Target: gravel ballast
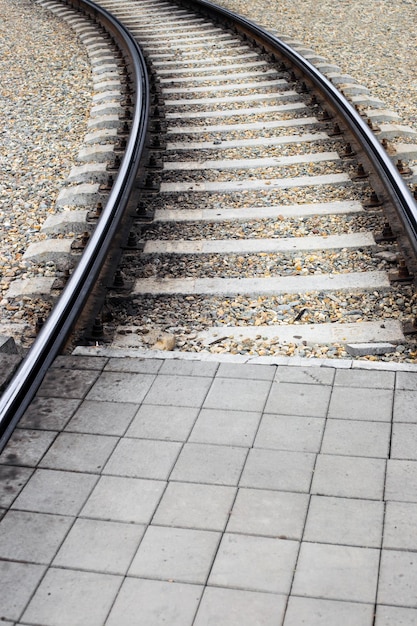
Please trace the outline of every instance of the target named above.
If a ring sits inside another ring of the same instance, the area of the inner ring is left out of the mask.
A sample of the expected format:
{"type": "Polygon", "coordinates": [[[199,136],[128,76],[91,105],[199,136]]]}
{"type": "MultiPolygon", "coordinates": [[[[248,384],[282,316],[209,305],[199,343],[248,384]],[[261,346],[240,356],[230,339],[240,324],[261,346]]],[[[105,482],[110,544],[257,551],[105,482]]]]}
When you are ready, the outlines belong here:
{"type": "MultiPolygon", "coordinates": [[[[3,296],[13,279],[27,276],[28,268],[21,260],[29,243],[45,237],[38,232],[46,218],[55,211],[54,207],[57,196],[74,162],[85,133],[92,100],[92,88],[90,67],[85,49],[74,32],[66,23],[38,5],[27,0],[0,0],[0,44],[1,72],[0,103],[2,114],[0,153],[0,222],[2,234],[0,257],[0,292],[3,296]]],[[[2,301],[2,323],[16,322],[20,313],[13,310],[13,306],[2,301]]],[[[36,304],[27,306],[33,308],[33,315],[37,315],[36,304]]]]}

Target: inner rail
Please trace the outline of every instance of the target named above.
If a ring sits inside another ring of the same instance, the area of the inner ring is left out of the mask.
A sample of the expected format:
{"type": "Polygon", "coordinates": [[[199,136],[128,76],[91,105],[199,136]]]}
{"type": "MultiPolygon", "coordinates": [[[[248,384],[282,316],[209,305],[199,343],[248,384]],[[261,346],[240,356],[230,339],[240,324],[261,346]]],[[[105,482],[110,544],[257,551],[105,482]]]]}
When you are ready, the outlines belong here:
{"type": "Polygon", "coordinates": [[[67,0],[67,4],[89,16],[110,34],[121,50],[130,75],[132,89],[135,93],[134,104],[130,133],[125,152],[118,174],[101,217],[78,264],[74,270],[61,296],[51,312],[31,348],[0,399],[0,451],[3,449],[20,418],[28,407],[40,385],[48,369],[67,341],[87,302],[88,298],[100,275],[111,249],[134,188],[137,174],[145,144],[149,113],[149,82],[144,58],[138,45],[126,28],[108,12],[89,0],[67,0]]]}

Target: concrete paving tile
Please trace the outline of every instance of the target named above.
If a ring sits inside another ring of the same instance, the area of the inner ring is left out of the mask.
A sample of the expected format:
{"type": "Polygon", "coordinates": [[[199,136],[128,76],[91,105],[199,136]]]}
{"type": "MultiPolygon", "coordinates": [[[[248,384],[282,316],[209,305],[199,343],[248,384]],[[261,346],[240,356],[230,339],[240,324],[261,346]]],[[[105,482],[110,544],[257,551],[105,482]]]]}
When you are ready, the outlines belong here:
{"type": "Polygon", "coordinates": [[[181,444],[173,442],[133,439],[124,438],[120,441],[106,465],[102,474],[108,474],[139,478],[145,478],[163,480],[167,479],[176,460],[181,448],[181,444]]]}
{"type": "Polygon", "coordinates": [[[188,437],[198,414],[199,409],[192,407],[148,405],[145,404],[140,407],[127,432],[127,437],[132,437],[179,441],[185,441],[188,437]]]}
{"type": "Polygon", "coordinates": [[[221,531],[225,528],[236,493],[236,488],[218,485],[210,485],[191,483],[170,482],[153,517],[153,523],[159,525],[221,531]]]}
{"type": "Polygon", "coordinates": [[[358,420],[347,420],[329,419],[326,423],[321,451],[324,454],[387,458],[389,450],[391,430],[391,424],[383,422],[373,422],[358,420]]]}
{"type": "Polygon", "coordinates": [[[51,368],[58,369],[95,370],[102,370],[108,361],[108,357],[93,356],[75,355],[65,355],[63,356],[57,356],[51,367],[51,368]]]}
{"type": "Polygon", "coordinates": [[[231,532],[276,537],[283,539],[290,539],[301,540],[309,501],[309,496],[305,494],[241,488],[238,492],[235,502],[231,511],[230,519],[226,531],[231,532]]]}
{"type": "Polygon", "coordinates": [[[160,371],[162,364],[163,366],[164,361],[160,359],[134,358],[125,357],[117,357],[113,358],[110,358],[104,369],[105,372],[111,371],[116,372],[145,373],[143,374],[155,374],[160,371]]]}
{"type": "Polygon", "coordinates": [[[77,515],[97,481],[97,477],[91,474],[75,473],[43,469],[37,469],[13,504],[14,509],[65,515],[77,515]]]}
{"type": "Polygon", "coordinates": [[[413,461],[399,460],[388,460],[387,467],[387,473],[385,491],[385,500],[417,502],[417,462],[413,461]]]}
{"type": "Polygon", "coordinates": [[[7,509],[0,508],[0,520],[3,519],[3,518],[7,511],[7,509]]]}
{"type": "Polygon", "coordinates": [[[396,388],[397,390],[401,389],[405,389],[417,391],[417,372],[396,372],[396,388]]]}
{"type": "Polygon", "coordinates": [[[59,431],[63,429],[78,407],[82,400],[78,399],[53,398],[45,397],[35,397],[19,422],[19,427],[36,429],[53,430],[59,431]]]}
{"type": "Polygon", "coordinates": [[[174,375],[159,375],[153,384],[146,397],[144,404],[163,405],[187,407],[200,407],[206,396],[212,382],[212,377],[201,377],[174,375]]]}
{"type": "Polygon", "coordinates": [[[385,604],[397,606],[416,608],[417,586],[417,552],[405,551],[383,550],[381,557],[380,575],[377,604],[385,604]]]}
{"type": "Polygon", "coordinates": [[[79,370],[57,369],[50,369],[47,373],[37,393],[38,396],[48,397],[63,398],[83,399],[100,375],[100,372],[95,370],[79,370]]]}
{"type": "Polygon", "coordinates": [[[400,389],[395,392],[393,415],[393,421],[396,422],[417,423],[417,413],[416,409],[417,403],[417,391],[411,390],[404,390],[400,389]]]}
{"type": "Polygon", "coordinates": [[[207,579],[221,536],[218,532],[168,527],[149,526],[145,534],[129,570],[129,576],[198,584],[204,584],[207,579]]]}
{"type": "Polygon", "coordinates": [[[234,486],[238,483],[246,458],[247,452],[246,448],[227,446],[189,443],[185,445],[176,463],[171,475],[171,480],[177,481],[203,483],[234,486]]]}
{"type": "Polygon", "coordinates": [[[206,587],[195,621],[193,626],[252,626],[256,625],[269,626],[279,626],[283,617],[286,603],[286,596],[274,594],[212,587],[206,587]]]}
{"type": "Polygon", "coordinates": [[[77,472],[86,472],[99,473],[103,468],[114,449],[119,439],[115,437],[85,434],[68,433],[60,433],[41,461],[39,466],[45,468],[65,470],[77,472]]]}
{"type": "Polygon", "coordinates": [[[313,494],[352,498],[360,498],[374,500],[382,499],[384,486],[385,470],[385,460],[381,459],[328,455],[318,455],[311,491],[313,494]]]}
{"type": "Polygon", "coordinates": [[[331,600],[342,600],[355,602],[374,603],[378,578],[379,550],[374,549],[335,545],[329,545],[303,542],[301,546],[292,592],[295,595],[321,598],[331,600]]]}
{"type": "Polygon", "coordinates": [[[309,492],[314,466],[316,455],[308,453],[286,451],[266,450],[257,448],[250,450],[248,457],[240,482],[240,487],[247,487],[287,491],[305,492],[309,492]]]}
{"type": "Polygon", "coordinates": [[[326,417],[332,386],[316,385],[309,385],[297,383],[275,383],[274,381],[265,408],[265,412],[283,415],[294,415],[310,417],[326,417]]]}
{"type": "Polygon", "coordinates": [[[38,430],[30,430],[18,428],[13,433],[7,444],[2,452],[0,459],[1,464],[35,467],[39,462],[57,435],[56,431],[38,430]]]}
{"type": "Polygon", "coordinates": [[[0,523],[0,558],[28,562],[50,564],[73,522],[73,518],[59,515],[41,514],[31,512],[17,511],[10,510],[0,523]]]}
{"type": "Polygon", "coordinates": [[[394,459],[404,459],[417,461],[417,424],[393,423],[391,450],[390,457],[394,459]]]}
{"type": "Polygon", "coordinates": [[[394,502],[387,502],[384,525],[383,547],[388,549],[407,550],[417,550],[417,538],[416,534],[417,520],[417,504],[412,503],[394,502]]]}
{"type": "Polygon", "coordinates": [[[275,377],[275,382],[299,383],[304,384],[327,385],[332,385],[335,373],[335,369],[327,367],[319,367],[315,366],[303,367],[301,366],[297,367],[280,365],[277,369],[275,377]]]}
{"type": "Polygon", "coordinates": [[[214,377],[219,366],[219,364],[215,362],[201,361],[194,361],[171,359],[162,361],[162,366],[159,374],[174,375],[199,376],[214,377]]]}
{"type": "Polygon", "coordinates": [[[258,380],[273,381],[276,370],[276,366],[258,364],[242,363],[220,363],[217,374],[217,378],[233,378],[242,380],[246,379],[251,380],[258,380]]]}
{"type": "Polygon", "coordinates": [[[0,465],[0,506],[7,508],[12,504],[15,499],[29,480],[33,473],[33,469],[29,468],[24,468],[17,466],[4,466],[0,465]]]}
{"type": "Polygon", "coordinates": [[[0,573],[1,587],[2,591],[0,595],[0,614],[3,619],[18,620],[45,572],[46,566],[8,561],[0,561],[0,573]]]}
{"type": "Polygon", "coordinates": [[[125,433],[137,410],[137,405],[132,403],[117,403],[85,400],[76,411],[74,415],[65,428],[66,431],[101,435],[121,436],[125,433]]]}
{"type": "Polygon", "coordinates": [[[89,519],[77,519],[60,549],[53,562],[53,566],[115,574],[125,574],[141,540],[145,530],[145,526],[141,525],[89,519]]]}
{"type": "Polygon", "coordinates": [[[82,510],[79,516],[108,520],[141,524],[149,523],[167,484],[163,481],[149,480],[112,476],[102,476],[95,487],[82,510]]]}
{"type": "Polygon", "coordinates": [[[251,380],[232,378],[218,378],[217,376],[214,380],[203,406],[205,408],[241,411],[247,411],[258,412],[263,410],[271,385],[271,381],[259,380],[251,380]]]}
{"type": "Polygon", "coordinates": [[[195,613],[197,609],[203,589],[203,586],[171,582],[126,578],[123,584],[105,626],[161,626],[165,624],[172,626],[192,626],[195,613]]]}
{"type": "Polygon", "coordinates": [[[334,384],[335,387],[360,387],[372,389],[394,389],[396,372],[358,369],[359,370],[350,369],[346,370],[336,369],[334,384]]]}
{"type": "Polygon", "coordinates": [[[409,608],[387,606],[381,605],[377,605],[375,626],[415,626],[417,623],[417,609],[409,608]]]}
{"type": "Polygon", "coordinates": [[[312,496],[308,513],[303,540],[311,542],[349,545],[361,547],[372,547],[377,548],[381,546],[384,509],[383,503],[376,501],[318,496],[312,496]]]}
{"type": "Polygon", "coordinates": [[[364,604],[321,599],[290,596],[283,626],[373,626],[374,606],[371,604],[364,604]]]}
{"type": "Polygon", "coordinates": [[[236,411],[217,409],[202,409],[192,430],[189,441],[203,443],[208,443],[224,445],[251,447],[261,418],[261,412],[236,411]]]}
{"type": "Polygon", "coordinates": [[[328,415],[329,418],[390,422],[392,415],[393,390],[389,389],[380,389],[377,394],[374,389],[355,387],[334,387],[330,403],[328,415]]]}
{"type": "Polygon", "coordinates": [[[276,538],[258,537],[226,533],[223,537],[209,578],[209,585],[239,589],[277,593],[285,594],[289,592],[298,551],[298,542],[281,540],[276,538]]]}
{"type": "Polygon", "coordinates": [[[39,586],[22,619],[23,623],[40,624],[46,626],[102,626],[116,596],[123,578],[120,576],[54,568],[50,568],[39,586]]]}
{"type": "Polygon", "coordinates": [[[103,372],[88,394],[86,399],[91,400],[114,402],[123,402],[140,404],[143,400],[150,388],[156,376],[152,374],[131,373],[117,372],[103,372]]]}
{"type": "Polygon", "coordinates": [[[261,421],[255,441],[254,447],[261,448],[298,451],[319,453],[321,444],[324,426],[324,418],[283,415],[276,415],[264,414],[261,421]]]}

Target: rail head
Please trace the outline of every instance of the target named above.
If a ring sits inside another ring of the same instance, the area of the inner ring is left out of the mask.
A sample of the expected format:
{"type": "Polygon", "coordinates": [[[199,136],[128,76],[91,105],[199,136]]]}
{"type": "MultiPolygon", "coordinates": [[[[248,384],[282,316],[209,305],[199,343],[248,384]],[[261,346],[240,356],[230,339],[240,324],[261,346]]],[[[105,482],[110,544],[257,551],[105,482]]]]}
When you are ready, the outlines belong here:
{"type": "Polygon", "coordinates": [[[123,217],[135,184],[141,158],[144,151],[149,113],[149,82],[144,58],[138,45],[126,28],[112,15],[90,0],[67,0],[67,4],[85,13],[101,25],[112,37],[123,51],[128,67],[135,95],[130,134],[118,175],[114,183],[105,208],[81,258],[56,305],[46,321],[34,343],[7,387],[0,399],[0,451],[4,448],[17,423],[31,402],[48,369],[65,344],[76,323],[105,262],[111,246],[123,217]]]}

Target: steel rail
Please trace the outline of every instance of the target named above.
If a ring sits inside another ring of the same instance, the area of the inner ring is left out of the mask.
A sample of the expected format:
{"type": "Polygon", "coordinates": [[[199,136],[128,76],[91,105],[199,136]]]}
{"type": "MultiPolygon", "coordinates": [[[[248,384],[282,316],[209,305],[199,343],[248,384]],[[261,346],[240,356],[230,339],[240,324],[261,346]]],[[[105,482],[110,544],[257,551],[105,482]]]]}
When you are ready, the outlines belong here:
{"type": "Polygon", "coordinates": [[[383,147],[367,124],[341,92],[318,70],[300,54],[273,34],[248,19],[225,8],[214,4],[206,0],[178,0],[179,4],[195,8],[199,7],[213,18],[226,20],[232,28],[238,25],[243,33],[251,35],[259,45],[268,46],[269,51],[275,51],[300,70],[303,75],[322,94],[327,106],[330,105],[337,114],[341,116],[349,131],[357,141],[368,158],[377,175],[382,182],[387,197],[391,202],[402,225],[413,255],[417,260],[417,205],[407,185],[383,147]]]}
{"type": "Polygon", "coordinates": [[[89,0],[68,0],[68,4],[80,9],[96,19],[123,47],[123,52],[128,63],[136,95],[129,138],[120,168],[103,212],[80,260],[61,295],[31,348],[7,387],[0,399],[0,451],[3,449],[19,420],[29,405],[42,382],[48,369],[65,344],[98,277],[108,254],[114,237],[117,232],[134,186],[141,157],[144,150],[149,111],[149,84],[144,58],[138,45],[126,28],[108,12],[89,0]]]}

